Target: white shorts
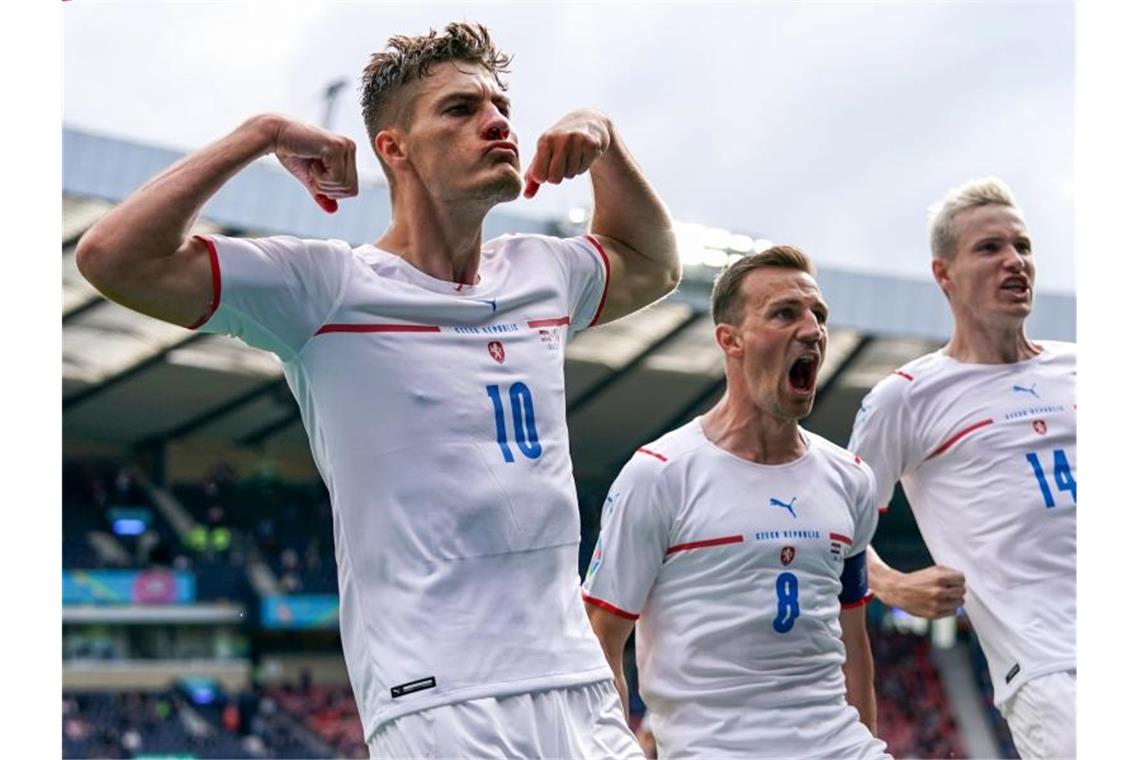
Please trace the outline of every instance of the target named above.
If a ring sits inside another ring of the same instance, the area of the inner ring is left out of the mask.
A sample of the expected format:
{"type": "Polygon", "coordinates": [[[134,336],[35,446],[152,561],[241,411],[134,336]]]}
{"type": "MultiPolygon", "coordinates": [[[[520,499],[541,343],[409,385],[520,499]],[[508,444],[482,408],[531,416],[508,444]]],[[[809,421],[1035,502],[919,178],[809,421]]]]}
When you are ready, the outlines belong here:
{"type": "Polygon", "coordinates": [[[1044,674],[1025,683],[999,708],[1009,725],[1018,752],[1023,759],[1035,758],[1068,759],[1076,757],[1076,670],[1044,674]]]}
{"type": "Polygon", "coordinates": [[[611,680],[589,684],[502,697],[481,698],[427,709],[400,717],[383,725],[368,742],[370,758],[611,758],[644,760],[644,755],[625,721],[618,694],[611,680]]]}
{"type": "Polygon", "coordinates": [[[884,741],[875,737],[859,719],[858,712],[845,702],[780,708],[730,709],[679,703],[675,707],[672,722],[665,716],[653,712],[651,726],[655,734],[658,756],[664,760],[703,760],[727,758],[779,760],[817,758],[836,760],[893,760],[884,741]]]}

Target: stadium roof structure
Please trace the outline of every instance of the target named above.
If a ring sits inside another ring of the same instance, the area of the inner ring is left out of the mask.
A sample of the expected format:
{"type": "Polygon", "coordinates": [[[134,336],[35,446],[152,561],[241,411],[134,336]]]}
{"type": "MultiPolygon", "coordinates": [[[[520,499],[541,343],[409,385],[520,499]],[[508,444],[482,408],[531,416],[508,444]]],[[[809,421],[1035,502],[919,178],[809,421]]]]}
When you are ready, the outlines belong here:
{"type": "MultiPolygon", "coordinates": [[[[65,450],[77,443],[127,453],[155,445],[190,442],[219,452],[251,450],[277,457],[311,460],[300,418],[276,358],[231,338],[205,335],[146,318],[104,299],[78,273],[73,255],[80,235],[113,205],[184,154],[67,128],[63,132],[63,427],[65,450]]],[[[567,410],[577,479],[588,487],[604,488],[634,448],[711,407],[724,388],[721,355],[713,342],[708,297],[718,266],[744,253],[747,237],[685,224],[685,280],[678,292],[650,309],[579,335],[567,348],[567,410]]],[[[946,341],[951,321],[941,293],[929,282],[821,267],[818,280],[831,306],[831,340],[815,410],[805,426],[836,441],[846,442],[855,410],[866,390],[896,367],[946,341]]],[[[361,197],[332,217],[318,210],[302,187],[271,160],[264,160],[239,173],[204,209],[196,231],[248,236],[275,234],[344,239],[355,245],[375,239],[389,221],[387,191],[382,185],[361,188],[361,197]]],[[[1038,294],[1030,331],[1035,337],[1075,340],[1075,300],[1071,295],[1038,294]]],[[[585,230],[580,221],[533,219],[496,210],[486,220],[485,239],[508,231],[571,235],[585,230]]]]}

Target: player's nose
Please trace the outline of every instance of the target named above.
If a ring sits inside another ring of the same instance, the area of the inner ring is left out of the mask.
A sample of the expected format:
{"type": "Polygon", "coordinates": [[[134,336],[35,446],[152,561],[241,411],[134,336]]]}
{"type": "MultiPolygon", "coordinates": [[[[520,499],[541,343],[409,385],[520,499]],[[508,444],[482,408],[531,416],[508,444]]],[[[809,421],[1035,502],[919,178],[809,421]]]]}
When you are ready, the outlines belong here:
{"type": "Polygon", "coordinates": [[[488,110],[486,120],[484,121],[482,133],[484,138],[490,140],[508,140],[510,136],[511,128],[509,121],[495,106],[491,105],[488,110]]]}

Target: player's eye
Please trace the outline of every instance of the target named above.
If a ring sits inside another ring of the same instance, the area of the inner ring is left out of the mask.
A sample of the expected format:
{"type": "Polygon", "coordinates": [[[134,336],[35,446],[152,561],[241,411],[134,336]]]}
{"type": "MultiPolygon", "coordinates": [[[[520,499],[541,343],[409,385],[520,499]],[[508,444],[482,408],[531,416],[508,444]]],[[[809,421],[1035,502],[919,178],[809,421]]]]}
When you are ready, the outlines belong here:
{"type": "Polygon", "coordinates": [[[816,310],[814,313],[820,325],[826,325],[828,315],[826,311],[820,310],[816,310]]]}
{"type": "Polygon", "coordinates": [[[1016,245],[1017,250],[1024,255],[1032,254],[1032,246],[1029,240],[1020,240],[1016,245]]]}
{"type": "Polygon", "coordinates": [[[466,103],[453,105],[445,109],[444,113],[451,115],[466,115],[470,113],[470,108],[466,103]]]}

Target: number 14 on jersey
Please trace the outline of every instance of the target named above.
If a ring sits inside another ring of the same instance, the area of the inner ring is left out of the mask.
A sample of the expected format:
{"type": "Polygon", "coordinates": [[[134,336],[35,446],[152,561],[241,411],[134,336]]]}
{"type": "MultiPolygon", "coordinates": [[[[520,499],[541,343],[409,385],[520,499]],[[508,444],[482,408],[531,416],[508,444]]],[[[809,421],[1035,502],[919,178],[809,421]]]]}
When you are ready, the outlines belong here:
{"type": "MultiPolygon", "coordinates": [[[[1072,500],[1072,505],[1076,505],[1077,493],[1077,485],[1064,449],[1057,449],[1052,452],[1052,473],[1054,484],[1057,490],[1057,497],[1062,492],[1068,492],[1072,500]]],[[[1046,470],[1040,458],[1036,452],[1031,452],[1025,455],[1041,491],[1046,509],[1056,507],[1056,499],[1046,475],[1046,470]]],[[[1047,461],[1050,454],[1043,454],[1047,461]]]]}

